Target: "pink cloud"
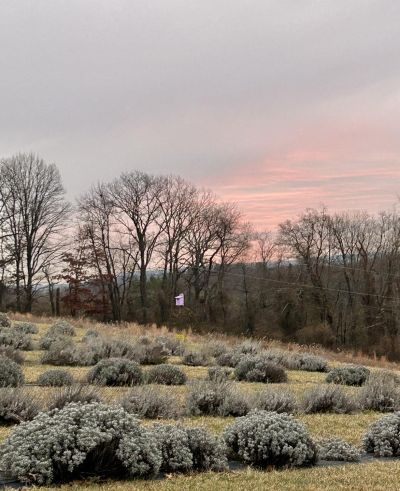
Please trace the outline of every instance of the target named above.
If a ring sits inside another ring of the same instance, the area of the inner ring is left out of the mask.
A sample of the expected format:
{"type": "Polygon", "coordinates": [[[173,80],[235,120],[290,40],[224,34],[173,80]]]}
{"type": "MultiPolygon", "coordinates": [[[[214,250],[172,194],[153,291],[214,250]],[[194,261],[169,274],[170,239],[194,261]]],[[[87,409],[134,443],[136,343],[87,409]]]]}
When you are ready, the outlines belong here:
{"type": "Polygon", "coordinates": [[[275,228],[279,222],[289,218],[293,218],[307,208],[325,205],[330,209],[339,211],[365,209],[371,212],[375,212],[392,207],[397,200],[397,195],[400,190],[400,167],[391,156],[380,161],[364,159],[354,160],[348,163],[334,155],[322,152],[299,149],[288,154],[279,162],[273,159],[233,169],[229,177],[222,175],[213,180],[213,188],[222,199],[237,203],[248,220],[252,221],[257,228],[275,228]]]}

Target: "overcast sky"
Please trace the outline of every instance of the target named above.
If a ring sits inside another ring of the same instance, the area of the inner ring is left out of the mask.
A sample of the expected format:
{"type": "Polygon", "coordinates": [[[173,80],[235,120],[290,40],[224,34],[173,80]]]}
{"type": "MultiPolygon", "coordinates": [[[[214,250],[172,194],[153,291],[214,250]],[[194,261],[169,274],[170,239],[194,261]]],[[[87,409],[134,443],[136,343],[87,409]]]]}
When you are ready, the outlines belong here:
{"type": "Polygon", "coordinates": [[[374,211],[394,205],[400,192],[400,6],[399,0],[291,0],[0,0],[0,156],[7,156],[19,151],[32,151],[59,166],[70,198],[76,196],[97,180],[109,180],[122,171],[140,169],[155,173],[173,173],[215,190],[222,198],[238,202],[248,217],[259,227],[273,228],[279,221],[294,216],[307,206],[315,207],[323,203],[332,209],[367,209],[374,211]]]}

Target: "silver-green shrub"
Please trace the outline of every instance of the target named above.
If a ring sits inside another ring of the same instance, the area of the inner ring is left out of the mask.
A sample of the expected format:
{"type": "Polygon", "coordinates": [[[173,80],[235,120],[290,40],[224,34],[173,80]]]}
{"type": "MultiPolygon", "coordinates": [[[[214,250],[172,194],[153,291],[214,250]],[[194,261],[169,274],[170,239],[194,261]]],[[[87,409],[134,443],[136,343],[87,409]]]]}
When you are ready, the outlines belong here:
{"type": "Polygon", "coordinates": [[[25,380],[24,375],[20,366],[9,358],[1,356],[0,359],[0,387],[17,387],[23,385],[25,380]]]}
{"type": "Polygon", "coordinates": [[[235,369],[235,376],[237,380],[243,380],[251,382],[276,383],[280,383],[287,382],[287,375],[284,369],[280,366],[273,363],[261,355],[253,356],[248,355],[239,362],[235,369]]]}
{"type": "Polygon", "coordinates": [[[27,393],[25,390],[18,388],[0,388],[0,424],[16,424],[33,419],[39,413],[39,405],[32,399],[32,395],[27,393]]]}
{"type": "Polygon", "coordinates": [[[187,397],[187,408],[189,413],[193,415],[219,415],[219,412],[224,400],[225,395],[227,391],[227,384],[225,383],[202,381],[195,381],[190,385],[187,397]]]}
{"type": "Polygon", "coordinates": [[[361,459],[361,454],[359,449],[349,443],[342,440],[338,438],[330,438],[332,439],[321,440],[317,442],[317,447],[318,455],[319,459],[329,461],[359,462],[361,459]]]}
{"type": "Polygon", "coordinates": [[[68,322],[65,320],[61,319],[54,322],[47,331],[49,335],[71,336],[75,336],[75,328],[68,322]]]}
{"type": "Polygon", "coordinates": [[[227,352],[220,355],[216,358],[216,363],[220,366],[225,367],[229,367],[233,368],[237,366],[237,365],[240,361],[245,355],[238,353],[233,350],[231,350],[227,352]]]}
{"type": "MultiPolygon", "coordinates": [[[[48,346],[47,350],[42,354],[41,359],[41,363],[50,365],[59,366],[66,366],[75,364],[75,345],[72,340],[68,337],[64,336],[58,336],[53,338],[48,346]]],[[[50,338],[47,338],[48,341],[50,338]]]]}
{"type": "Polygon", "coordinates": [[[33,349],[33,341],[31,335],[23,333],[22,331],[17,331],[12,328],[4,328],[6,327],[0,329],[0,345],[6,346],[10,346],[16,349],[24,351],[28,351],[33,349]]]}
{"type": "Polygon", "coordinates": [[[162,455],[162,460],[161,471],[166,472],[216,471],[223,471],[228,469],[225,444],[221,439],[214,436],[206,430],[202,428],[186,428],[179,425],[175,426],[171,425],[154,425],[154,434],[157,438],[162,455]]]}
{"type": "Polygon", "coordinates": [[[85,343],[89,341],[91,341],[100,337],[101,336],[99,332],[96,330],[90,329],[86,331],[85,334],[82,339],[82,342],[85,343]]]}
{"type": "Polygon", "coordinates": [[[269,348],[265,350],[258,354],[262,355],[264,359],[268,360],[278,365],[285,367],[287,366],[289,358],[291,354],[287,351],[277,348],[269,348]]]}
{"type": "Polygon", "coordinates": [[[314,355],[310,353],[303,353],[300,352],[296,353],[291,353],[287,355],[284,366],[288,369],[293,370],[298,370],[316,372],[326,372],[328,369],[328,363],[326,359],[320,356],[314,355]]]}
{"type": "Polygon", "coordinates": [[[363,441],[363,445],[366,452],[374,454],[377,457],[396,457],[400,456],[400,412],[395,412],[395,413],[387,415],[372,424],[365,435],[363,441]]]}
{"type": "Polygon", "coordinates": [[[20,424],[17,428],[0,448],[0,468],[23,482],[39,484],[46,484],[69,481],[80,477],[89,472],[93,475],[112,477],[139,476],[150,476],[157,473],[161,465],[161,454],[157,441],[150,431],[140,426],[138,420],[120,407],[110,407],[100,403],[82,404],[72,403],[62,409],[39,414],[32,421],[20,424]]]}
{"type": "Polygon", "coordinates": [[[14,324],[14,330],[20,332],[24,334],[37,334],[39,330],[37,326],[33,323],[29,322],[24,322],[20,323],[14,324]]]}
{"type": "Polygon", "coordinates": [[[169,352],[165,345],[160,342],[156,340],[146,344],[141,344],[141,364],[148,364],[152,365],[163,364],[168,360],[169,352]]]}
{"type": "Polygon", "coordinates": [[[186,351],[182,359],[182,363],[185,365],[192,366],[206,366],[210,365],[211,361],[210,357],[205,353],[200,351],[186,351]]]}
{"type": "Polygon", "coordinates": [[[97,402],[101,402],[101,399],[99,389],[96,387],[79,384],[75,384],[68,386],[63,386],[51,394],[48,406],[48,410],[57,409],[61,409],[71,403],[84,403],[82,404],[97,402]]]}
{"type": "Polygon", "coordinates": [[[326,372],[328,368],[328,363],[326,359],[320,356],[311,353],[286,351],[278,348],[269,348],[258,353],[258,354],[267,360],[291,370],[299,370],[317,372],[326,372]]]}
{"type": "Polygon", "coordinates": [[[298,421],[288,414],[256,410],[243,417],[237,418],[235,422],[225,430],[224,436],[227,446],[233,454],[245,463],[264,468],[268,466],[281,467],[288,467],[312,465],[316,462],[317,456],[316,446],[311,439],[304,424],[298,421]]]}
{"type": "Polygon", "coordinates": [[[229,350],[228,346],[224,343],[219,341],[213,340],[214,341],[209,341],[203,344],[202,348],[201,346],[201,351],[207,356],[211,358],[216,358],[228,352],[229,350]]]}
{"type": "Polygon", "coordinates": [[[167,350],[169,355],[178,356],[182,356],[185,350],[185,347],[183,343],[173,335],[170,335],[166,336],[160,336],[157,338],[158,342],[162,344],[166,349],[167,350]]]}
{"type": "Polygon", "coordinates": [[[400,384],[396,375],[391,372],[380,372],[372,373],[366,383],[361,389],[359,397],[360,404],[363,409],[385,412],[392,412],[400,409],[400,384]]]}
{"type": "Polygon", "coordinates": [[[189,472],[193,470],[193,456],[189,446],[189,441],[186,428],[178,425],[155,425],[153,429],[154,433],[158,441],[162,456],[161,472],[189,472]]]}
{"type": "Polygon", "coordinates": [[[101,359],[114,358],[126,358],[137,363],[141,363],[143,359],[143,345],[135,344],[123,339],[114,339],[100,336],[99,338],[91,337],[86,340],[85,349],[87,353],[87,365],[97,364],[101,359]]]}
{"type": "Polygon", "coordinates": [[[51,345],[54,343],[62,341],[69,342],[71,345],[73,342],[70,338],[61,334],[56,334],[58,333],[51,334],[47,332],[40,338],[39,343],[39,348],[43,350],[47,350],[50,349],[51,345]]]}
{"type": "Polygon", "coordinates": [[[217,366],[213,367],[208,368],[208,380],[213,381],[220,382],[227,381],[232,373],[230,369],[225,367],[217,366]]]}
{"type": "Polygon", "coordinates": [[[46,349],[46,342],[49,353],[43,353],[42,362],[57,365],[82,366],[93,366],[103,359],[116,358],[123,358],[140,363],[143,359],[143,354],[141,347],[120,339],[111,339],[100,337],[88,337],[83,343],[75,345],[69,337],[56,335],[54,338],[47,338],[41,342],[43,348],[46,349]]]}
{"type": "Polygon", "coordinates": [[[10,319],[6,313],[0,312],[0,328],[4,328],[3,327],[7,328],[11,327],[12,324],[10,319]]]}
{"type": "Polygon", "coordinates": [[[224,353],[220,354],[216,359],[216,363],[220,366],[224,366],[234,368],[238,365],[240,361],[251,356],[256,356],[265,352],[261,350],[261,343],[250,340],[247,340],[237,345],[232,349],[228,350],[224,353]]]}
{"type": "Polygon", "coordinates": [[[350,365],[333,368],[329,373],[326,378],[326,382],[331,383],[354,386],[360,386],[364,384],[367,380],[371,372],[364,366],[350,365]]]}
{"type": "Polygon", "coordinates": [[[144,379],[143,371],[138,364],[127,359],[123,358],[110,358],[99,361],[89,372],[87,376],[87,381],[94,384],[112,386],[126,386],[139,385],[143,383],[144,379]]]}
{"type": "Polygon", "coordinates": [[[189,442],[189,447],[192,454],[194,470],[209,471],[222,471],[227,470],[228,466],[226,455],[226,447],[223,441],[213,435],[204,428],[200,427],[194,427],[190,428],[186,428],[189,442]]]}
{"type": "Polygon", "coordinates": [[[237,390],[234,384],[228,384],[228,387],[224,395],[223,401],[219,409],[218,414],[221,416],[242,416],[248,413],[251,408],[249,399],[247,395],[237,390]]]}
{"type": "Polygon", "coordinates": [[[147,382],[152,384],[173,385],[183,385],[187,382],[187,377],[185,373],[177,366],[169,364],[160,364],[148,370],[147,374],[147,382]]]}
{"type": "Polygon", "coordinates": [[[19,364],[20,365],[24,363],[24,357],[23,353],[19,350],[14,349],[12,346],[8,346],[0,345],[0,357],[6,357],[19,364]]]}
{"type": "Polygon", "coordinates": [[[248,413],[249,409],[249,403],[244,395],[239,392],[232,383],[207,381],[197,381],[192,383],[187,396],[187,408],[189,413],[193,415],[198,415],[241,416],[248,413]]]}
{"type": "Polygon", "coordinates": [[[259,341],[251,340],[252,339],[247,339],[242,342],[234,347],[234,349],[235,353],[245,355],[256,355],[260,353],[262,349],[261,344],[259,341]]]}
{"type": "Polygon", "coordinates": [[[183,411],[179,404],[177,399],[170,393],[148,386],[134,387],[122,398],[121,403],[122,407],[130,413],[136,414],[139,418],[154,419],[174,419],[181,416],[183,411]]]}
{"type": "Polygon", "coordinates": [[[355,412],[358,408],[357,404],[353,397],[349,396],[338,386],[324,385],[319,385],[305,392],[303,398],[303,409],[306,414],[317,413],[337,413],[342,414],[355,412]]]}
{"type": "Polygon", "coordinates": [[[74,381],[72,374],[65,370],[60,370],[54,369],[56,370],[49,370],[40,374],[37,380],[38,385],[43,386],[60,387],[65,386],[72,385],[74,381]]]}
{"type": "Polygon", "coordinates": [[[287,390],[268,389],[260,392],[255,395],[252,404],[255,409],[270,411],[274,411],[278,413],[287,413],[291,414],[296,413],[298,409],[296,399],[291,391],[287,390]]]}

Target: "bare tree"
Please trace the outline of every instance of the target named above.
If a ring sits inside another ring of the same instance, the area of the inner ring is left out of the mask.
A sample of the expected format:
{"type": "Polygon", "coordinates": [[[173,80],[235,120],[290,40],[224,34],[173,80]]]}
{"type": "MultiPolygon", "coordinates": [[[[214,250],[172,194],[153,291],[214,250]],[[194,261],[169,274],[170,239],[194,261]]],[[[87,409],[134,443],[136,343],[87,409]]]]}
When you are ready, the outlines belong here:
{"type": "Polygon", "coordinates": [[[31,311],[37,283],[43,279],[43,269],[45,265],[53,255],[57,254],[57,244],[54,240],[64,227],[71,206],[64,200],[64,191],[58,169],[54,164],[47,164],[40,158],[32,154],[19,154],[8,159],[3,160],[0,165],[0,181],[2,185],[1,197],[5,204],[6,218],[10,232],[17,288],[17,308],[21,308],[21,278],[23,283],[24,297],[24,308],[27,313],[31,311]]]}
{"type": "Polygon", "coordinates": [[[132,283],[138,259],[138,249],[135,241],[130,234],[126,234],[118,228],[119,223],[116,218],[116,211],[107,186],[99,184],[95,186],[79,200],[80,217],[91,251],[92,260],[103,288],[106,289],[111,307],[113,320],[119,322],[122,318],[128,292],[132,283]]]}
{"type": "Polygon", "coordinates": [[[273,236],[272,232],[268,231],[258,231],[253,234],[253,238],[255,257],[256,262],[261,264],[261,278],[259,281],[259,302],[262,309],[266,308],[267,304],[267,289],[268,269],[271,262],[277,254],[277,246],[275,238],[273,236]]]}
{"type": "Polygon", "coordinates": [[[250,224],[242,222],[242,215],[235,205],[226,203],[219,206],[217,210],[216,230],[215,255],[210,255],[213,261],[215,257],[217,276],[216,289],[218,302],[222,312],[224,325],[226,322],[227,315],[224,289],[224,280],[230,266],[238,261],[249,250],[251,242],[252,232],[250,224]]]}
{"type": "Polygon", "coordinates": [[[110,185],[110,197],[117,211],[117,217],[120,223],[137,245],[140,278],[139,283],[142,314],[141,319],[144,323],[148,323],[147,271],[165,226],[160,217],[162,210],[160,197],[162,197],[165,178],[152,176],[143,172],[137,171],[123,174],[110,185]]]}
{"type": "Polygon", "coordinates": [[[187,253],[187,269],[186,280],[189,286],[189,297],[191,294],[191,290],[194,289],[194,301],[204,303],[207,297],[211,273],[214,263],[214,258],[217,253],[215,249],[217,238],[217,206],[215,198],[210,192],[201,192],[196,201],[193,212],[193,220],[184,240],[184,246],[187,253]]]}
{"type": "Polygon", "coordinates": [[[320,211],[316,210],[308,210],[302,215],[296,223],[289,220],[279,225],[279,241],[280,245],[287,247],[292,257],[301,261],[314,288],[312,292],[313,297],[319,308],[321,322],[327,322],[331,327],[333,324],[333,319],[332,308],[327,290],[329,287],[329,278],[324,274],[329,266],[332,256],[332,242],[331,235],[330,218],[325,208],[320,211]]]}
{"type": "Polygon", "coordinates": [[[177,294],[177,286],[180,278],[186,270],[187,251],[184,246],[188,234],[191,227],[195,220],[197,211],[196,204],[198,193],[197,189],[191,184],[178,177],[170,176],[165,179],[162,196],[160,198],[160,203],[162,212],[159,218],[159,226],[164,230],[160,237],[159,252],[162,262],[163,272],[162,287],[167,300],[166,302],[167,312],[162,312],[161,321],[165,320],[170,308],[174,302],[174,298],[177,294]]]}

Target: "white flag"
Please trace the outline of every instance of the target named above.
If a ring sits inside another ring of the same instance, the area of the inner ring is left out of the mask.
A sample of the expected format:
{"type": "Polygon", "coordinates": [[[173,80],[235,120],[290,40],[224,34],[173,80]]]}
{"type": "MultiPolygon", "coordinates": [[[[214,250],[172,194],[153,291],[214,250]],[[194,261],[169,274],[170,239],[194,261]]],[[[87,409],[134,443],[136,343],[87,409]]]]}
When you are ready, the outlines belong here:
{"type": "Polygon", "coordinates": [[[179,295],[175,297],[176,306],[184,306],[184,294],[183,293],[179,294],[179,295]]]}

